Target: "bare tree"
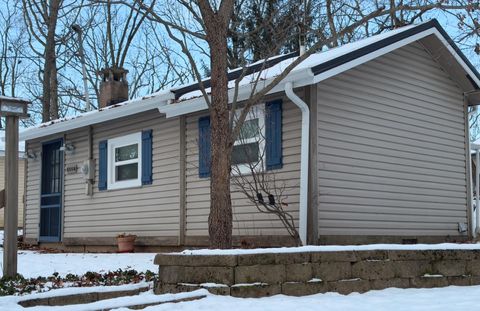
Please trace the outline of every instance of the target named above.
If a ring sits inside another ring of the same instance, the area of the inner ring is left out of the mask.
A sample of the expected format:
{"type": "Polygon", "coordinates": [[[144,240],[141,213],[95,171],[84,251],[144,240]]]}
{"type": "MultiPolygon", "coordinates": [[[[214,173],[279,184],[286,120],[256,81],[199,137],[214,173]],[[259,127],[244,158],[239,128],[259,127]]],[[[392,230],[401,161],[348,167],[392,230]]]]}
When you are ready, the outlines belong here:
{"type": "Polygon", "coordinates": [[[22,25],[18,23],[18,15],[16,12],[16,7],[10,2],[4,0],[2,5],[4,9],[0,13],[0,90],[2,95],[15,97],[17,94],[17,85],[22,76],[25,72],[25,68],[21,65],[25,56],[21,53],[26,47],[26,39],[21,30],[22,29],[22,25]]]}
{"type": "MultiPolygon", "coordinates": [[[[26,26],[29,40],[28,39],[32,59],[38,67],[38,78],[42,85],[41,94],[32,94],[40,99],[41,103],[41,113],[43,122],[63,116],[66,112],[62,110],[61,100],[63,88],[62,89],[61,73],[71,61],[72,56],[68,49],[66,43],[72,35],[70,28],[71,24],[75,23],[81,12],[83,5],[83,0],[78,1],[56,0],[22,0],[24,22],[26,26]]],[[[29,88],[32,90],[39,91],[35,88],[29,88]]]]}
{"type": "Polygon", "coordinates": [[[55,34],[57,26],[57,22],[60,5],[60,0],[43,1],[41,2],[29,0],[23,0],[24,14],[25,20],[29,30],[29,34],[43,47],[43,51],[36,53],[44,57],[42,82],[43,86],[42,107],[43,105],[42,116],[42,121],[45,122],[53,118],[58,118],[58,86],[56,62],[56,49],[55,34]]]}
{"type": "MultiPolygon", "coordinates": [[[[264,105],[258,105],[249,111],[248,116],[248,120],[245,121],[235,142],[232,153],[232,176],[231,181],[233,185],[233,190],[242,193],[249,201],[261,213],[270,215],[276,217],[282,224],[296,246],[301,244],[300,236],[298,232],[293,214],[288,208],[290,206],[289,202],[288,188],[292,188],[285,180],[277,177],[277,171],[266,171],[266,147],[265,125],[266,113],[264,105]]],[[[299,188],[297,183],[293,188],[299,188]]],[[[238,122],[236,117],[234,122],[238,122]]]]}
{"type": "MultiPolygon", "coordinates": [[[[77,22],[82,27],[84,48],[86,57],[87,78],[90,91],[90,98],[97,99],[99,96],[101,79],[97,73],[104,68],[123,68],[128,70],[129,90],[129,98],[137,97],[160,90],[164,87],[186,82],[189,74],[189,67],[181,57],[177,57],[178,52],[171,48],[160,33],[160,25],[153,23],[145,17],[145,12],[138,11],[138,7],[121,6],[113,1],[107,0],[103,1],[93,1],[84,6],[77,22]]],[[[69,40],[67,44],[72,59],[64,71],[59,73],[66,85],[64,92],[69,100],[62,104],[67,105],[76,112],[84,111],[76,102],[85,100],[83,94],[78,88],[78,75],[71,75],[72,71],[81,74],[81,66],[77,51],[77,41],[69,40]]]]}
{"type": "MultiPolygon", "coordinates": [[[[28,57],[24,52],[28,46],[24,30],[23,24],[20,20],[21,16],[18,11],[18,4],[3,0],[0,4],[3,8],[0,12],[0,94],[2,95],[15,97],[23,94],[24,89],[22,85],[27,75],[27,69],[29,61],[28,57]]],[[[25,123],[28,120],[21,120],[25,123]]],[[[0,121],[0,128],[3,126],[0,121]]]]}

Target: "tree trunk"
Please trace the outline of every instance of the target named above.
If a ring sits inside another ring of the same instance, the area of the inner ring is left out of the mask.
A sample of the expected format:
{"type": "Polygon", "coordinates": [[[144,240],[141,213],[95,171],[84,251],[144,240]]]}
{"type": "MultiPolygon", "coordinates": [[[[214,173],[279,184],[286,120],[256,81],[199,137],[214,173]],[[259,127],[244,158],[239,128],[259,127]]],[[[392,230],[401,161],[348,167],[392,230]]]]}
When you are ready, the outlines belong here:
{"type": "Polygon", "coordinates": [[[212,83],[211,104],[211,153],[212,157],[211,162],[211,182],[210,186],[211,196],[211,205],[209,219],[209,230],[210,244],[212,248],[231,248],[232,244],[232,210],[230,190],[231,154],[232,147],[231,136],[231,130],[229,126],[228,91],[227,62],[227,47],[226,28],[225,31],[220,31],[210,37],[209,43],[211,54],[210,58],[211,64],[211,79],[212,83]]]}
{"type": "Polygon", "coordinates": [[[228,92],[228,61],[227,36],[230,18],[233,11],[233,0],[222,0],[219,11],[214,11],[208,0],[198,0],[199,8],[203,17],[207,40],[210,51],[211,85],[210,116],[211,138],[211,149],[210,212],[208,221],[209,229],[210,247],[223,249],[232,247],[232,209],[230,189],[231,153],[233,144],[229,119],[228,92]]]}
{"type": "Polygon", "coordinates": [[[56,88],[52,88],[52,80],[57,82],[56,71],[55,35],[59,6],[59,0],[50,0],[49,5],[49,13],[47,21],[47,36],[45,44],[44,57],[44,71],[42,85],[43,89],[42,122],[50,121],[52,116],[58,116],[58,104],[54,107],[52,107],[52,98],[56,103],[57,99],[57,95],[56,88]],[[56,112],[52,111],[56,109],[56,112]]]}
{"type": "Polygon", "coordinates": [[[228,61],[227,36],[229,25],[233,11],[234,0],[222,0],[217,11],[213,10],[208,0],[198,0],[197,2],[204,21],[206,36],[210,51],[211,83],[210,115],[211,137],[211,166],[210,193],[209,235],[211,248],[232,248],[232,207],[230,189],[231,153],[233,144],[229,119],[228,92],[228,61]]]}
{"type": "Polygon", "coordinates": [[[58,80],[56,64],[56,54],[52,59],[51,75],[50,78],[51,79],[50,86],[50,118],[54,120],[59,118],[58,92],[58,80]]]}

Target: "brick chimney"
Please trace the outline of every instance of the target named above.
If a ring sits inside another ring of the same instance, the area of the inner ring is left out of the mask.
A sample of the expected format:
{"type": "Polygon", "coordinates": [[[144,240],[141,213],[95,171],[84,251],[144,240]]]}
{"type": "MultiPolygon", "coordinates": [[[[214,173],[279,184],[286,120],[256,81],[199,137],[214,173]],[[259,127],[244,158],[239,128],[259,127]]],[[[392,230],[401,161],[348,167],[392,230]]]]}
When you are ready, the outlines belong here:
{"type": "Polygon", "coordinates": [[[100,84],[100,91],[98,103],[99,103],[99,108],[103,108],[128,100],[128,83],[126,77],[128,71],[122,68],[106,68],[99,71],[98,74],[101,76],[102,80],[100,84]]]}

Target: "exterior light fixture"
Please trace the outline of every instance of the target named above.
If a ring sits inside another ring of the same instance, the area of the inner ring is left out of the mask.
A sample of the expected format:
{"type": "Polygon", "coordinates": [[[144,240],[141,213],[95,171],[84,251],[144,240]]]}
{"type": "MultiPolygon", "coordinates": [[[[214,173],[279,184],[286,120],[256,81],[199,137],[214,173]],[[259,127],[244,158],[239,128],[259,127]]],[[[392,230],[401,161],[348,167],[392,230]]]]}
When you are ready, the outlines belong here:
{"type": "Polygon", "coordinates": [[[73,153],[73,152],[75,149],[76,148],[74,144],[72,143],[65,143],[61,148],[60,146],[60,151],[63,151],[67,153],[73,153]]]}
{"type": "Polygon", "coordinates": [[[31,159],[35,160],[37,157],[37,155],[34,151],[29,149],[28,151],[27,149],[26,155],[28,159],[31,159]]]}

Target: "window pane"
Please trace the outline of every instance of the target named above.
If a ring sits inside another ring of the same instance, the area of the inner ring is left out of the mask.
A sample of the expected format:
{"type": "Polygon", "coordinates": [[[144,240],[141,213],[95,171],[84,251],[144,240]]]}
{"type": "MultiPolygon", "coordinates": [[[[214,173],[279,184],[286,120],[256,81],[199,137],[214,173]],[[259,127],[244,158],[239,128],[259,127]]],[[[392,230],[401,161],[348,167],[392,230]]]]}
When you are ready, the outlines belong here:
{"type": "Polygon", "coordinates": [[[241,145],[237,145],[233,147],[232,158],[232,165],[244,164],[249,163],[255,163],[259,161],[259,146],[258,142],[254,142],[254,143],[245,144],[241,145]]]}
{"type": "Polygon", "coordinates": [[[122,165],[116,166],[115,179],[117,181],[122,181],[136,179],[138,178],[138,163],[134,163],[132,164],[122,165]]]}
{"type": "Polygon", "coordinates": [[[257,119],[254,119],[250,120],[246,120],[243,124],[239,135],[239,139],[237,140],[243,141],[241,140],[257,137],[259,134],[259,120],[257,119]]]}
{"type": "Polygon", "coordinates": [[[115,160],[116,162],[134,159],[138,158],[138,144],[133,144],[131,145],[115,148],[115,160]]]}

